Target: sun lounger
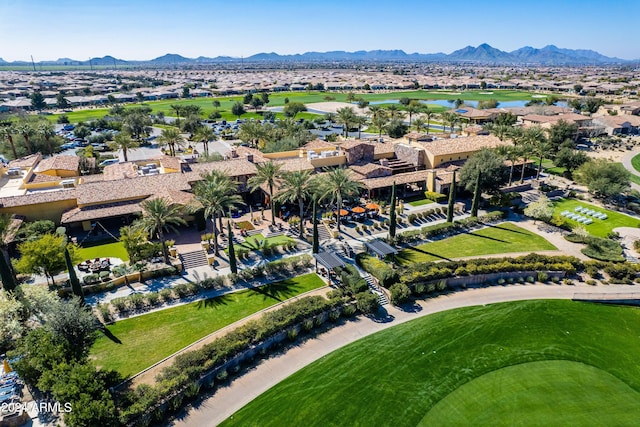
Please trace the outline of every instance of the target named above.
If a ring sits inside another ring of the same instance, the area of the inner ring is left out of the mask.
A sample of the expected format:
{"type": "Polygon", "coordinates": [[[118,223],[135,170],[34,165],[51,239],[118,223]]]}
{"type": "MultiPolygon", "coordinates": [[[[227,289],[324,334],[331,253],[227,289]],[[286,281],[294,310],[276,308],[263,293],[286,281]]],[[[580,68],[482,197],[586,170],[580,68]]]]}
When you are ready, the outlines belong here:
{"type": "Polygon", "coordinates": [[[583,208],[579,206],[578,206],[573,210],[577,212],[582,212],[582,210],[583,208]]]}
{"type": "Polygon", "coordinates": [[[587,219],[587,220],[583,222],[585,223],[583,224],[588,225],[593,223],[593,220],[591,219],[587,219]]]}

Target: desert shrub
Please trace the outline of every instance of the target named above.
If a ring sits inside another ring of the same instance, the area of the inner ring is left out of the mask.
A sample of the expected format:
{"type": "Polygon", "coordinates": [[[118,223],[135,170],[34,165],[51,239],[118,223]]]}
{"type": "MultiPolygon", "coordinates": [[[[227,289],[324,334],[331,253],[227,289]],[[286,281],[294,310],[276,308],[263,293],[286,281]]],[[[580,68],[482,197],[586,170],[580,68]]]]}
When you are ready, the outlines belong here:
{"type": "Polygon", "coordinates": [[[527,276],[526,278],[526,282],[529,283],[534,283],[535,281],[534,277],[532,276],[527,276]]]}
{"type": "Polygon", "coordinates": [[[416,214],[412,213],[410,214],[409,214],[407,218],[409,223],[413,223],[415,222],[417,218],[416,214]]]}
{"type": "Polygon", "coordinates": [[[145,294],[146,300],[149,305],[154,306],[158,304],[160,299],[159,294],[156,292],[151,292],[147,294],[145,294]]]}
{"type": "Polygon", "coordinates": [[[605,267],[604,271],[610,278],[610,283],[632,283],[636,275],[636,271],[634,267],[629,264],[623,263],[625,264],[610,264],[605,267]]]}
{"type": "Polygon", "coordinates": [[[100,280],[100,278],[98,274],[89,274],[85,276],[84,275],[83,281],[85,285],[90,285],[98,283],[100,280]]]}
{"type": "Polygon", "coordinates": [[[100,314],[104,322],[109,322],[112,320],[112,316],[111,312],[110,305],[105,303],[99,303],[97,306],[98,311],[100,314]]]}
{"type": "Polygon", "coordinates": [[[367,291],[356,294],[356,306],[358,310],[364,314],[371,314],[376,312],[380,306],[378,296],[370,292],[367,291]]]}
{"type": "Polygon", "coordinates": [[[158,293],[161,299],[165,302],[166,302],[170,301],[174,299],[174,294],[171,288],[162,288],[158,293]]]}
{"type": "Polygon", "coordinates": [[[395,305],[399,305],[409,300],[411,295],[411,291],[407,285],[403,283],[396,283],[389,288],[391,295],[391,302],[395,305]]]}
{"type": "Polygon", "coordinates": [[[548,281],[549,277],[549,275],[545,272],[541,271],[537,273],[537,280],[542,283],[544,283],[548,281]]]}
{"type": "Polygon", "coordinates": [[[128,301],[131,306],[136,309],[139,309],[143,307],[145,303],[145,298],[144,294],[135,293],[128,296],[128,301]]]}
{"type": "Polygon", "coordinates": [[[377,278],[381,286],[388,287],[393,283],[397,282],[398,278],[397,272],[387,263],[372,256],[363,253],[356,255],[356,261],[360,267],[377,278]]]}
{"type": "Polygon", "coordinates": [[[127,308],[127,301],[126,297],[119,297],[111,300],[111,304],[114,308],[114,309],[120,313],[124,312],[127,308]]]}

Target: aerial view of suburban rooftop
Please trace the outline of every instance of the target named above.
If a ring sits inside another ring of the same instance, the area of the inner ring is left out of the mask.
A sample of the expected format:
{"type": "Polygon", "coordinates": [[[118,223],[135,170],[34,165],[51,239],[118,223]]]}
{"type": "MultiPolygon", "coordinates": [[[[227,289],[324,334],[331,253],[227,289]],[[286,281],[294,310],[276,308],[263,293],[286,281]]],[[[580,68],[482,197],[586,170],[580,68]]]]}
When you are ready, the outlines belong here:
{"type": "Polygon", "coordinates": [[[0,427],[219,426],[636,426],[640,424],[640,243],[640,47],[632,30],[607,17],[640,17],[640,1],[565,0],[510,4],[501,1],[441,3],[404,0],[395,5],[381,0],[313,3],[258,0],[241,5],[193,0],[178,2],[0,1],[0,427]]]}

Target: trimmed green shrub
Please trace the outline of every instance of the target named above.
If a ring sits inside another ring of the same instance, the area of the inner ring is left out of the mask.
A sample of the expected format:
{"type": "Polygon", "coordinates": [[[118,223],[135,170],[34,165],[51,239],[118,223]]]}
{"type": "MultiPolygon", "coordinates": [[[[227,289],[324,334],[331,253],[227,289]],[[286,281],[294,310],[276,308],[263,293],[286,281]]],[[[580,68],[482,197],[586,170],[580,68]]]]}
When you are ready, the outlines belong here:
{"type": "Polygon", "coordinates": [[[411,291],[407,285],[403,283],[396,283],[389,288],[391,295],[391,302],[395,305],[399,305],[404,303],[409,300],[411,295],[411,291]]]}
{"type": "Polygon", "coordinates": [[[447,199],[447,195],[435,192],[427,191],[424,193],[426,200],[431,200],[437,202],[441,202],[447,199]]]}
{"type": "Polygon", "coordinates": [[[364,314],[373,314],[378,310],[380,306],[378,296],[370,292],[367,291],[359,293],[355,296],[356,300],[356,306],[359,311],[364,314]]]}
{"type": "Polygon", "coordinates": [[[356,261],[360,267],[377,278],[381,286],[388,287],[392,284],[398,281],[397,271],[391,268],[389,264],[377,258],[364,253],[361,253],[356,256],[356,261]]]}

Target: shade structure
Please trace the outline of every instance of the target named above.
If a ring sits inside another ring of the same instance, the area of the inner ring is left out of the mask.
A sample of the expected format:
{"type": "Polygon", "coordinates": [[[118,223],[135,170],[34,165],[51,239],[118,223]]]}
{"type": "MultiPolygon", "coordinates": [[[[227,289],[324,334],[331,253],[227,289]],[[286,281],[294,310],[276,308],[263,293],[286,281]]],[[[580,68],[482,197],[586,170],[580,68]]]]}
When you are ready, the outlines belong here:
{"type": "Polygon", "coordinates": [[[358,206],[358,207],[353,208],[351,211],[354,213],[364,213],[366,210],[363,208],[358,206]]]}
{"type": "MultiPolygon", "coordinates": [[[[341,216],[345,216],[349,214],[350,213],[346,210],[342,209],[339,211],[339,215],[341,216]]],[[[338,215],[338,211],[334,211],[335,214],[338,215]]]]}
{"type": "Polygon", "coordinates": [[[383,241],[378,239],[376,239],[363,243],[368,252],[371,252],[380,257],[384,257],[388,255],[394,255],[399,252],[394,248],[383,241]]]}
{"type": "Polygon", "coordinates": [[[374,203],[369,203],[365,205],[365,208],[369,210],[377,210],[381,207],[378,204],[374,203]]]}
{"type": "Polygon", "coordinates": [[[313,255],[317,262],[328,270],[330,271],[336,268],[345,266],[345,262],[332,252],[322,252],[313,255]]]}

